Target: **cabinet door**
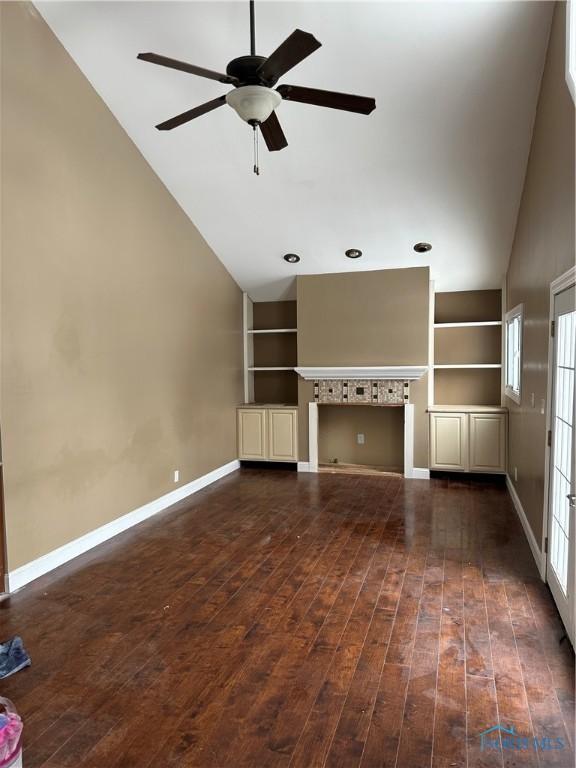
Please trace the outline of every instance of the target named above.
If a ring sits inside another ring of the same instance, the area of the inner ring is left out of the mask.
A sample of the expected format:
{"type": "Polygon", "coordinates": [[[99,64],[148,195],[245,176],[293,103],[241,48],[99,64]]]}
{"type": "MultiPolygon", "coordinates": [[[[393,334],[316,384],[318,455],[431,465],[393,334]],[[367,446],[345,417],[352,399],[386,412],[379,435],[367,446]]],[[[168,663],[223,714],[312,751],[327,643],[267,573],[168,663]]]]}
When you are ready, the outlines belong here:
{"type": "Polygon", "coordinates": [[[506,468],[506,414],[499,414],[478,413],[469,415],[470,422],[469,426],[470,436],[470,470],[480,472],[504,472],[506,468]]]}
{"type": "Polygon", "coordinates": [[[275,409],[271,408],[268,412],[269,423],[268,428],[268,458],[273,461],[278,461],[297,462],[297,457],[298,438],[297,429],[297,409],[275,409]]]}
{"type": "Polygon", "coordinates": [[[248,408],[244,409],[238,409],[238,454],[240,459],[249,460],[263,460],[267,459],[266,423],[267,419],[266,409],[248,408]]]}
{"type": "Polygon", "coordinates": [[[430,418],[430,468],[439,470],[460,471],[467,471],[468,467],[467,455],[468,451],[467,415],[460,413],[431,413],[430,418]]]}

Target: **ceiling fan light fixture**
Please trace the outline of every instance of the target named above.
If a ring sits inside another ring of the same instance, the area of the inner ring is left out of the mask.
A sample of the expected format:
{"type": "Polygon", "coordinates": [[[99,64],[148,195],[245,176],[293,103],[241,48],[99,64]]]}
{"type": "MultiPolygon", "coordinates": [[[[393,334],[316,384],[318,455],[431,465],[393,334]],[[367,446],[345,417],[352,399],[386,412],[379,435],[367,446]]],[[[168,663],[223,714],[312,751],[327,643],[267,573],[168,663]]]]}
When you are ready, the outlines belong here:
{"type": "Polygon", "coordinates": [[[242,120],[252,125],[264,123],[280,103],[283,99],[278,92],[270,88],[256,85],[248,85],[237,88],[226,95],[226,101],[236,112],[242,120]]]}

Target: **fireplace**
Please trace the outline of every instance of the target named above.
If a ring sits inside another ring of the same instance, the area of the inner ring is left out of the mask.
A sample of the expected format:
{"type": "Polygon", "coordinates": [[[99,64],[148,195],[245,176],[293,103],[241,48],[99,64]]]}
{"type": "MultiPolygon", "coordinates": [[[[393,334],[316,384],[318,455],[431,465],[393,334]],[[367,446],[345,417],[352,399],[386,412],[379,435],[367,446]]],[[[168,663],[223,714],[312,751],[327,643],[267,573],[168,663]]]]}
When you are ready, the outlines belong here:
{"type": "Polygon", "coordinates": [[[410,401],[410,382],[420,378],[427,370],[427,366],[382,366],[378,367],[347,367],[343,368],[329,367],[296,367],[297,373],[305,379],[314,382],[314,400],[308,403],[308,438],[309,460],[307,464],[299,469],[314,472],[319,472],[319,409],[324,407],[355,408],[360,407],[401,409],[403,416],[403,473],[406,478],[423,477],[420,470],[414,468],[414,406],[410,401]]]}

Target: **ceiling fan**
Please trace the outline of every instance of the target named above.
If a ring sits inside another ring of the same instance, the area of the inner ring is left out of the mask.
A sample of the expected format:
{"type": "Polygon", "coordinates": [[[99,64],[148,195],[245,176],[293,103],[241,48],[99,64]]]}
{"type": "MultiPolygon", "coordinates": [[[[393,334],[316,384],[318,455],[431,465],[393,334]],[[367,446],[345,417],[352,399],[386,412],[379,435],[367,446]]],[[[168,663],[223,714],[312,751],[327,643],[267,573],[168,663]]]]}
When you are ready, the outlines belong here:
{"type": "MultiPolygon", "coordinates": [[[[280,150],[287,146],[287,141],[274,110],[283,100],[303,103],[364,114],[369,114],[376,108],[375,100],[371,98],[305,87],[282,84],[274,89],[275,84],[287,72],[321,46],[312,34],[297,29],[268,57],[255,55],[255,29],[254,0],[250,0],[250,55],[241,56],[229,62],[224,74],[153,53],[140,53],[137,58],[152,63],[179,70],[234,86],[235,90],[184,112],[157,125],[157,130],[171,130],[219,107],[226,103],[230,105],[242,119],[252,126],[254,130],[256,152],[256,132],[258,127],[270,152],[280,150]]],[[[258,173],[257,160],[254,170],[258,173]]]]}

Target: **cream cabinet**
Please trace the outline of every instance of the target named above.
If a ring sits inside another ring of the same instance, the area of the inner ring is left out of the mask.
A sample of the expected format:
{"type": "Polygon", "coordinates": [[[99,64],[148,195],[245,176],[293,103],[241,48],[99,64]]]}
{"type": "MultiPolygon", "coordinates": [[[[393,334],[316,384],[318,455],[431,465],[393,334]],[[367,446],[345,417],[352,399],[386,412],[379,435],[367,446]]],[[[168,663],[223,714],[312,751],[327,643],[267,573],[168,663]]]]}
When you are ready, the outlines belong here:
{"type": "Polygon", "coordinates": [[[237,426],[238,432],[238,456],[242,460],[286,462],[298,462],[298,412],[297,408],[273,406],[238,408],[237,426]]]}
{"type": "Polygon", "coordinates": [[[259,460],[265,460],[267,457],[267,416],[266,409],[262,408],[254,409],[239,409],[237,422],[238,444],[239,457],[244,459],[259,460]]]}
{"type": "Polygon", "coordinates": [[[468,415],[469,421],[469,471],[478,472],[504,472],[506,468],[506,432],[507,422],[506,415],[501,413],[472,413],[468,415]]]}
{"type": "Polygon", "coordinates": [[[438,413],[431,415],[430,430],[431,459],[430,468],[453,471],[467,471],[468,419],[466,414],[456,413],[438,413]]]}
{"type": "Polygon", "coordinates": [[[505,409],[484,407],[473,410],[458,410],[454,409],[434,410],[430,413],[430,469],[437,470],[494,473],[504,473],[506,469],[507,437],[507,414],[505,409]]]}
{"type": "Polygon", "coordinates": [[[267,410],[268,420],[268,459],[272,461],[288,461],[293,462],[297,461],[297,410],[285,408],[271,408],[267,410]]]}

